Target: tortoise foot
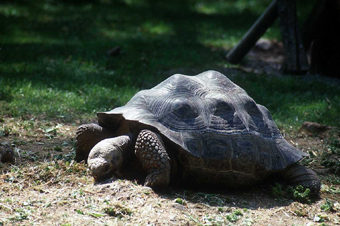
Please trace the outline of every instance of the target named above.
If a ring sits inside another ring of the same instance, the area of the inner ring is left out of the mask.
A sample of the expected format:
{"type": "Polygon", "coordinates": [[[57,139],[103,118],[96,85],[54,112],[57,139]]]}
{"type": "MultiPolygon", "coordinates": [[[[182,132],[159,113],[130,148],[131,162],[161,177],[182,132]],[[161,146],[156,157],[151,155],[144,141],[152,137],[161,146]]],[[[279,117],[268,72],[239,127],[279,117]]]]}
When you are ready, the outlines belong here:
{"type": "Polygon", "coordinates": [[[76,133],[76,155],[75,159],[78,163],[79,162],[83,160],[87,161],[88,156],[91,149],[99,142],[104,139],[109,138],[114,136],[114,134],[112,131],[93,123],[89,124],[85,124],[78,127],[76,133]]]}
{"type": "Polygon", "coordinates": [[[286,169],[283,173],[283,177],[287,184],[295,186],[300,185],[301,185],[305,188],[309,188],[312,194],[314,194],[318,195],[320,191],[321,185],[321,183],[318,177],[314,171],[306,167],[299,164],[293,164],[293,165],[286,169]]]}
{"type": "Polygon", "coordinates": [[[143,168],[147,174],[144,185],[154,188],[160,187],[164,187],[168,186],[170,179],[170,160],[168,155],[166,151],[162,140],[159,135],[148,130],[142,130],[139,134],[136,141],[135,150],[135,154],[142,164],[143,168]]]}

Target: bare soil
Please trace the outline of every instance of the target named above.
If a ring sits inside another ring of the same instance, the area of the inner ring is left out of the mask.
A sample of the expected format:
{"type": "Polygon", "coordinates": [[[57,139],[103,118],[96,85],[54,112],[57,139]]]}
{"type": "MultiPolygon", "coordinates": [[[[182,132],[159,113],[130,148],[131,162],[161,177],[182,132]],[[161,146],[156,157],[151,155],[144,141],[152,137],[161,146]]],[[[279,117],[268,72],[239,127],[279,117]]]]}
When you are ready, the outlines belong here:
{"type": "Polygon", "coordinates": [[[279,197],[273,196],[271,183],[244,190],[194,189],[177,188],[171,187],[165,190],[156,192],[149,188],[138,184],[134,181],[113,179],[103,184],[94,184],[93,178],[89,174],[86,164],[82,163],[77,163],[72,160],[74,152],[73,141],[77,125],[64,124],[59,122],[50,122],[34,120],[17,120],[10,118],[4,118],[3,128],[12,128],[6,136],[1,136],[1,143],[11,144],[14,149],[17,161],[13,164],[7,163],[1,165],[0,184],[0,224],[5,225],[317,225],[321,224],[328,225],[340,224],[340,182],[338,177],[320,164],[322,154],[327,151],[327,137],[311,136],[304,134],[297,134],[292,131],[283,131],[287,140],[305,152],[313,153],[316,157],[306,159],[304,163],[315,170],[319,175],[323,184],[320,198],[309,204],[304,204],[283,196],[279,197]]]}

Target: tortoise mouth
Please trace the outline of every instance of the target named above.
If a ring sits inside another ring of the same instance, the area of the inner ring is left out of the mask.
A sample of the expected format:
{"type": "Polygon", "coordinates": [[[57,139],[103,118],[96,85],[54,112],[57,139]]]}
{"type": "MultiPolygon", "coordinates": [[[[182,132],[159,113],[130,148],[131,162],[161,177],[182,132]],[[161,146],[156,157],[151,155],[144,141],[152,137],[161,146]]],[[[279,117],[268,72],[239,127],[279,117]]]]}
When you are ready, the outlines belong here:
{"type": "Polygon", "coordinates": [[[114,176],[114,172],[112,171],[110,171],[104,174],[99,176],[100,175],[92,175],[95,181],[95,183],[99,183],[111,178],[112,177],[114,176]]]}
{"type": "Polygon", "coordinates": [[[111,178],[114,174],[114,170],[109,166],[111,165],[107,163],[99,167],[95,165],[91,165],[90,168],[92,177],[94,178],[95,182],[103,182],[101,181],[111,178]]]}

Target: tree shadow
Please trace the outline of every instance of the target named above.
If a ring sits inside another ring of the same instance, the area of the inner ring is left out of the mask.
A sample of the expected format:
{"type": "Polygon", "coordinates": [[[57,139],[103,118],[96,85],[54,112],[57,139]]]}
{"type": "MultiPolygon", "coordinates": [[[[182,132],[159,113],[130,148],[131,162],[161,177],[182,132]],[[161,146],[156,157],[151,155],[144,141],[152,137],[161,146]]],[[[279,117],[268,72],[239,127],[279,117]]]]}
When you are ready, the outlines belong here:
{"type": "Polygon", "coordinates": [[[198,67],[200,71],[206,69],[215,62],[221,60],[219,52],[212,52],[210,47],[205,45],[199,39],[203,23],[206,30],[217,28],[224,31],[239,29],[245,30],[247,26],[257,15],[248,13],[246,18],[244,14],[218,15],[206,15],[195,12],[189,7],[193,4],[188,1],[176,1],[169,3],[148,1],[144,4],[128,4],[123,1],[116,1],[110,4],[106,5],[97,1],[52,1],[50,5],[43,1],[37,1],[33,3],[26,1],[15,1],[8,5],[8,13],[0,14],[1,30],[4,40],[1,44],[1,51],[0,60],[8,65],[4,68],[0,68],[3,78],[11,79],[12,82],[26,80],[36,84],[52,85],[62,90],[72,86],[64,83],[76,84],[78,86],[88,84],[94,81],[105,87],[111,87],[115,84],[125,86],[118,81],[120,76],[129,86],[145,87],[145,79],[149,87],[164,79],[164,72],[176,68],[189,68],[198,67]],[[102,81],[96,74],[90,74],[85,70],[81,70],[86,77],[76,77],[81,64],[90,63],[96,64],[104,78],[109,71],[115,70],[117,75],[109,83],[105,77],[102,81]],[[106,56],[106,51],[115,46],[122,46],[122,53],[119,57],[111,58],[106,56]],[[68,71],[56,70],[53,74],[45,68],[58,67],[69,67],[68,71]],[[13,70],[18,64],[22,70],[13,70]],[[71,62],[76,63],[69,68],[71,62]],[[238,27],[244,22],[243,28],[238,27]],[[11,9],[12,3],[16,8],[11,9]],[[58,80],[64,79],[63,84],[58,80]]]}
{"type": "MultiPolygon", "coordinates": [[[[260,208],[263,209],[268,209],[276,207],[288,206],[295,201],[287,197],[280,197],[278,198],[273,195],[271,190],[274,185],[273,181],[264,181],[257,185],[250,187],[230,188],[217,186],[219,185],[190,187],[179,185],[170,185],[166,188],[152,189],[157,195],[174,203],[177,203],[184,206],[188,203],[195,204],[201,204],[213,207],[235,207],[243,209],[255,210],[260,208]]],[[[127,180],[132,182],[130,183],[137,183],[143,187],[143,179],[130,175],[130,179],[124,178],[120,178],[114,177],[98,183],[95,183],[96,186],[103,186],[105,187],[118,180],[127,180]]]]}

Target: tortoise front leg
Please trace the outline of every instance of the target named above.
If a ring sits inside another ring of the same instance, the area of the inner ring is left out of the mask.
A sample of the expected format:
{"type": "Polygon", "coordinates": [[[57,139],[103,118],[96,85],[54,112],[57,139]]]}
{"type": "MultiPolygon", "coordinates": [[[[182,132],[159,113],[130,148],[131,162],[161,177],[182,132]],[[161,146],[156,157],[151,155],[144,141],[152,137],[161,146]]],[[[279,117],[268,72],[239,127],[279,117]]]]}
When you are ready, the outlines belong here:
{"type": "Polygon", "coordinates": [[[93,123],[89,124],[85,124],[78,127],[76,133],[76,155],[75,159],[78,163],[79,162],[83,160],[87,161],[90,150],[99,142],[107,138],[114,137],[114,132],[110,130],[93,123]]]}
{"type": "Polygon", "coordinates": [[[170,179],[170,159],[165,149],[163,141],[159,135],[149,130],[142,130],[139,134],[136,141],[135,148],[135,154],[142,164],[143,168],[147,174],[144,185],[154,188],[160,187],[164,187],[168,186],[170,179]]]}
{"type": "Polygon", "coordinates": [[[318,195],[320,191],[321,183],[318,177],[314,171],[304,166],[297,163],[296,163],[286,169],[282,174],[283,178],[286,182],[287,184],[296,186],[297,185],[301,185],[305,188],[309,188],[312,194],[314,194],[318,195]]]}

